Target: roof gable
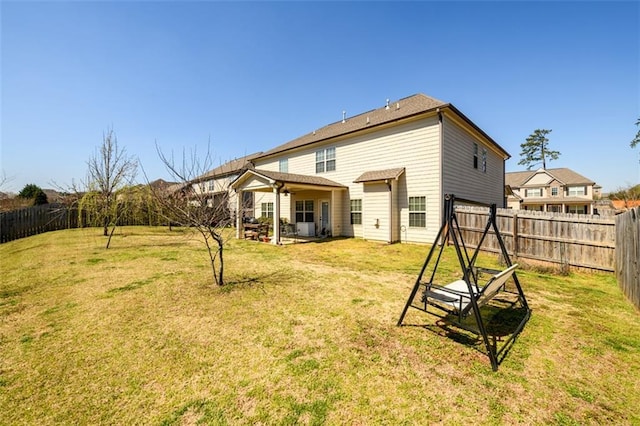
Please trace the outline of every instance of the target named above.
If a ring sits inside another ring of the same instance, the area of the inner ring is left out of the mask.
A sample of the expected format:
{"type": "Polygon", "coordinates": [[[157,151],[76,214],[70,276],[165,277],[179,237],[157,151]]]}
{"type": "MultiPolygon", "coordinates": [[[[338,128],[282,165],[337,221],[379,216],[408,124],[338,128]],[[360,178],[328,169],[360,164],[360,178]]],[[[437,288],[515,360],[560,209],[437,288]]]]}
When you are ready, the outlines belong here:
{"type": "Polygon", "coordinates": [[[218,167],[203,174],[197,177],[194,181],[200,181],[215,178],[225,177],[245,170],[253,167],[252,160],[259,156],[263,152],[258,152],[226,162],[218,167]]]}
{"type": "Polygon", "coordinates": [[[505,184],[509,185],[514,188],[516,188],[528,185],[545,185],[555,180],[564,185],[592,185],[596,183],[568,168],[555,168],[553,169],[540,169],[536,171],[527,171],[511,172],[505,173],[505,184]],[[535,176],[541,173],[541,172],[550,177],[547,183],[541,183],[533,178],[535,176]]]}

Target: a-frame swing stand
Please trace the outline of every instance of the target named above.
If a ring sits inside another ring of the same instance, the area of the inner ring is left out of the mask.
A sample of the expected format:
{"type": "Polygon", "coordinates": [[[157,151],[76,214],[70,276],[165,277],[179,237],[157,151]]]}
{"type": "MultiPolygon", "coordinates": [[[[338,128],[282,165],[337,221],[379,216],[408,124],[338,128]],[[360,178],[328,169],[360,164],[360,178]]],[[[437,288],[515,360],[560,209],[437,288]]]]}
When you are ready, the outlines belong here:
{"type": "MultiPolygon", "coordinates": [[[[496,204],[490,205],[489,217],[482,235],[471,257],[469,256],[458,221],[455,208],[456,198],[452,193],[444,196],[444,208],[442,225],[431,248],[399,319],[397,325],[402,326],[409,307],[440,317],[446,323],[481,336],[494,372],[503,359],[530,317],[531,312],[516,273],[517,264],[512,264],[496,222],[496,204]],[[447,241],[454,246],[463,278],[445,285],[433,281],[438,277],[437,270],[447,241]],[[480,268],[475,265],[479,252],[490,230],[494,235],[507,268],[503,270],[480,268]],[[491,319],[484,318],[481,308],[489,304],[492,312],[510,310],[517,313],[513,318],[500,317],[498,313],[491,319]],[[498,334],[492,329],[501,329],[498,334]],[[508,285],[510,279],[513,285],[508,285]],[[490,278],[480,280],[486,276],[490,278]]],[[[457,200],[465,204],[481,204],[467,200],[457,200]]]]}

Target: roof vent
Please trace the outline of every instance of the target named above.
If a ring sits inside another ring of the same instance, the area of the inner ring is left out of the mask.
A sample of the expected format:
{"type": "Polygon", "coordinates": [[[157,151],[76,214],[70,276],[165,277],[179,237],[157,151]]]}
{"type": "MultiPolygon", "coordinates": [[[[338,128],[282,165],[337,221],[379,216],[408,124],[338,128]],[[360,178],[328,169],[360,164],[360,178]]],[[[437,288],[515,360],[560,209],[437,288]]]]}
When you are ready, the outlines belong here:
{"type": "Polygon", "coordinates": [[[346,118],[346,112],[344,109],[342,112],[342,123],[345,123],[346,121],[345,116],[346,118]]]}
{"type": "Polygon", "coordinates": [[[388,110],[389,110],[389,101],[390,101],[387,97],[386,102],[386,104],[385,109],[388,110]]]}
{"type": "Polygon", "coordinates": [[[316,135],[316,131],[314,129],[313,134],[314,135],[316,135]]]}
{"type": "Polygon", "coordinates": [[[369,116],[367,116],[366,121],[367,126],[369,123],[370,125],[370,120],[369,116]]]}
{"type": "Polygon", "coordinates": [[[396,103],[396,110],[399,110],[400,108],[400,104],[398,103],[400,102],[396,103]]]}

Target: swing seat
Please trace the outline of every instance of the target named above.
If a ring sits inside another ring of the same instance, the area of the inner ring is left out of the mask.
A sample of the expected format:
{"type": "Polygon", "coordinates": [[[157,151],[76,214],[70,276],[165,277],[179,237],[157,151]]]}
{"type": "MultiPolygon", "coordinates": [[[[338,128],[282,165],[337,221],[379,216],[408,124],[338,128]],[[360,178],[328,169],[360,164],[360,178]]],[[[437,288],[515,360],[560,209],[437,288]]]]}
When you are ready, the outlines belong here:
{"type": "Polygon", "coordinates": [[[465,280],[458,280],[443,286],[432,285],[428,287],[423,296],[424,302],[428,302],[430,299],[461,316],[466,316],[473,306],[472,301],[474,298],[479,309],[493,298],[505,285],[507,281],[513,274],[518,266],[517,263],[504,270],[499,272],[491,277],[484,286],[478,288],[475,284],[471,284],[472,293],[469,290],[469,286],[465,280]]]}

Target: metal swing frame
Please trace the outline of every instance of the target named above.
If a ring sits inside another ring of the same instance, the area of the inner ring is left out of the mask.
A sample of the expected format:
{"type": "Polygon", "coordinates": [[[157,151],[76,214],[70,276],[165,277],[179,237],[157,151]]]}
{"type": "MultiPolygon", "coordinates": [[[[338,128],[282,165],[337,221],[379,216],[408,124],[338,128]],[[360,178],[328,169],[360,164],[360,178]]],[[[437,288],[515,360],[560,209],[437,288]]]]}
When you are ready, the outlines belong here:
{"type": "Polygon", "coordinates": [[[396,325],[401,326],[409,307],[434,315],[455,326],[481,336],[493,369],[495,372],[530,317],[531,311],[515,271],[516,266],[511,261],[496,222],[496,204],[489,205],[489,217],[482,235],[471,257],[469,256],[458,221],[455,209],[456,200],[465,204],[488,205],[469,200],[458,199],[452,194],[446,194],[444,198],[443,217],[442,224],[396,325]],[[524,316],[506,341],[498,348],[496,337],[490,338],[480,311],[481,307],[497,295],[496,285],[503,291],[517,296],[517,300],[511,303],[511,307],[519,303],[525,312],[524,316]],[[447,239],[454,245],[456,253],[463,276],[461,280],[448,286],[440,286],[433,283],[447,239]],[[481,248],[490,230],[494,233],[507,269],[503,271],[476,267],[475,263],[481,248]],[[478,279],[480,273],[496,274],[484,286],[480,287],[478,279]],[[424,283],[423,278],[437,250],[438,251],[434,266],[428,281],[424,283]],[[467,326],[462,322],[472,311],[477,328],[467,326]],[[516,292],[506,290],[506,282],[510,277],[514,281],[516,292]],[[424,290],[419,304],[414,301],[421,286],[424,290]],[[484,293],[499,276],[501,281],[493,284],[490,295],[484,293]],[[466,301],[463,309],[463,297],[466,301]],[[456,308],[459,300],[460,307],[456,308]]]}

